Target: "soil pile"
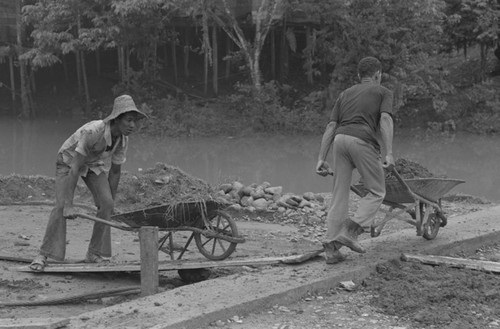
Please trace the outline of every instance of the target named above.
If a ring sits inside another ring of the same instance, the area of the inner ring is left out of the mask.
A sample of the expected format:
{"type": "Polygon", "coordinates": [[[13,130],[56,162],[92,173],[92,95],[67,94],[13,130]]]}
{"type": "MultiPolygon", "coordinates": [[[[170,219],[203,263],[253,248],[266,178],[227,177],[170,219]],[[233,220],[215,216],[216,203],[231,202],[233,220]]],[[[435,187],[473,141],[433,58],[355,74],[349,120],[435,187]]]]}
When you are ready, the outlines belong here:
{"type": "MultiPolygon", "coordinates": [[[[163,204],[175,204],[182,202],[197,201],[197,202],[217,199],[216,194],[212,187],[204,181],[188,174],[176,167],[158,163],[155,167],[146,170],[138,174],[122,173],[119,185],[115,207],[120,212],[141,209],[163,204]]],[[[7,176],[0,176],[0,204],[31,203],[41,202],[51,204],[55,202],[55,178],[43,176],[23,176],[14,174],[7,176]]],[[[92,195],[83,182],[79,181],[75,194],[74,202],[93,205],[92,195]]]]}
{"type": "MultiPolygon", "coordinates": [[[[404,158],[400,158],[395,161],[395,169],[400,175],[403,179],[426,178],[434,177],[434,174],[429,171],[428,169],[417,163],[410,160],[404,158]]],[[[386,174],[386,180],[396,180],[396,178],[391,171],[386,174]]]]}
{"type": "Polygon", "coordinates": [[[464,269],[454,269],[443,267],[393,261],[393,262],[377,266],[377,272],[365,280],[366,289],[372,292],[371,304],[379,309],[384,313],[417,322],[424,327],[447,328],[489,328],[489,323],[500,317],[500,308],[498,302],[498,293],[500,289],[500,281],[492,279],[492,274],[464,269]]]}
{"type": "MultiPolygon", "coordinates": [[[[55,201],[55,179],[47,176],[23,176],[16,174],[12,174],[7,176],[0,176],[0,201],[3,203],[11,203],[31,201],[42,201],[46,200],[51,201],[55,201]]],[[[80,194],[82,189],[78,187],[74,194],[80,194]]]]}
{"type": "Polygon", "coordinates": [[[176,167],[167,165],[163,163],[157,163],[154,168],[147,169],[139,174],[135,175],[124,173],[121,178],[116,203],[117,208],[127,211],[147,208],[164,204],[176,204],[180,202],[189,202],[193,201],[198,202],[217,199],[214,189],[206,182],[188,174],[176,167]]]}

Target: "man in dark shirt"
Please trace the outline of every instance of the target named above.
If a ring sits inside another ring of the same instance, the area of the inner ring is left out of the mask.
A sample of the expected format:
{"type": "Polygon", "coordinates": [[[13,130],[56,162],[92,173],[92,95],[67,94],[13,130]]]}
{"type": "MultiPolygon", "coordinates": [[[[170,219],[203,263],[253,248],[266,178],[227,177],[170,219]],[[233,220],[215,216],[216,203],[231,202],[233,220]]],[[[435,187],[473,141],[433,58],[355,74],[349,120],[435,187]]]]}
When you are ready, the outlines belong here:
{"type": "Polygon", "coordinates": [[[382,74],[380,61],[373,57],[365,57],[358,63],[358,74],[361,82],[343,91],[338,98],[333,108],[329,122],[323,135],[316,170],[319,175],[325,176],[332,172],[328,163],[325,161],[329,150],[333,146],[333,167],[334,183],[331,206],[327,216],[327,234],[324,242],[326,263],[331,264],[338,263],[346,258],[339,252],[340,246],[346,246],[356,252],[362,253],[367,252],[357,240],[358,235],[369,230],[375,216],[385,196],[385,177],[383,168],[394,164],[394,159],[392,153],[393,130],[392,107],[393,96],[391,91],[380,85],[382,74]],[[359,171],[368,194],[360,200],[358,208],[353,218],[349,218],[348,210],[350,186],[352,178],[352,173],[355,168],[359,171]],[[384,164],[381,159],[381,150],[378,135],[386,154],[384,164]]]}

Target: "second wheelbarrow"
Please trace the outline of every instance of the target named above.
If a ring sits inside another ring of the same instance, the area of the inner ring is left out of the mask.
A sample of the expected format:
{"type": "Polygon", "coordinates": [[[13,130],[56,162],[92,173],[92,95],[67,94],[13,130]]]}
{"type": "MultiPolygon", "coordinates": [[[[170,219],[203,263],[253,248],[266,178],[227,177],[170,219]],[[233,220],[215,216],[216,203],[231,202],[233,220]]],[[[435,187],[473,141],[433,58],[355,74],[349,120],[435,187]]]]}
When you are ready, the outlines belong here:
{"type": "MultiPolygon", "coordinates": [[[[391,219],[396,218],[415,226],[417,232],[417,236],[422,236],[428,240],[432,240],[437,236],[439,229],[447,224],[447,220],[442,209],[441,202],[442,197],[457,185],[465,182],[464,180],[443,178],[425,178],[403,179],[395,169],[390,168],[396,180],[386,180],[385,184],[386,188],[386,194],[383,203],[389,208],[383,220],[372,225],[371,230],[371,237],[379,236],[386,223],[391,219]],[[405,213],[409,213],[412,219],[407,218],[400,216],[405,213]]],[[[362,184],[356,184],[351,186],[351,190],[362,198],[367,192],[362,184]]]]}

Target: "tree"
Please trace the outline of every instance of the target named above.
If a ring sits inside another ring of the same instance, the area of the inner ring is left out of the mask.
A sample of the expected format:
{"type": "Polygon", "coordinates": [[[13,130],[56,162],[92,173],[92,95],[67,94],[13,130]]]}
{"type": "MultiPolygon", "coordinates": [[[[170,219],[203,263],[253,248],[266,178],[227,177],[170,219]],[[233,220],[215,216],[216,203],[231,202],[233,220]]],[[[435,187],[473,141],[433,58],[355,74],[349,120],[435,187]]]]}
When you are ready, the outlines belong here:
{"type": "Polygon", "coordinates": [[[447,4],[445,27],[445,31],[449,39],[451,44],[462,47],[464,51],[464,56],[467,56],[467,48],[469,45],[476,44],[480,46],[480,56],[482,76],[486,73],[486,66],[488,54],[492,47],[496,46],[500,29],[498,25],[500,14],[500,3],[496,0],[446,0],[447,4]]]}
{"type": "Polygon", "coordinates": [[[24,57],[24,48],[23,44],[24,34],[24,27],[21,16],[22,12],[22,0],[16,0],[17,15],[16,16],[16,38],[17,40],[16,51],[19,61],[20,75],[21,87],[20,85],[21,95],[21,104],[22,106],[21,117],[25,118],[29,118],[34,116],[34,111],[33,103],[31,95],[31,90],[27,71],[28,69],[27,63],[24,57]]]}
{"type": "Polygon", "coordinates": [[[239,22],[235,16],[227,0],[221,0],[221,6],[209,6],[207,0],[203,0],[204,8],[211,18],[225,31],[228,36],[236,45],[241,51],[245,59],[249,69],[253,87],[255,88],[255,91],[260,92],[262,87],[262,74],[260,68],[260,63],[261,55],[265,40],[277,15],[281,1],[279,0],[261,0],[257,11],[252,13],[252,22],[254,26],[253,36],[253,40],[249,40],[239,22]]]}

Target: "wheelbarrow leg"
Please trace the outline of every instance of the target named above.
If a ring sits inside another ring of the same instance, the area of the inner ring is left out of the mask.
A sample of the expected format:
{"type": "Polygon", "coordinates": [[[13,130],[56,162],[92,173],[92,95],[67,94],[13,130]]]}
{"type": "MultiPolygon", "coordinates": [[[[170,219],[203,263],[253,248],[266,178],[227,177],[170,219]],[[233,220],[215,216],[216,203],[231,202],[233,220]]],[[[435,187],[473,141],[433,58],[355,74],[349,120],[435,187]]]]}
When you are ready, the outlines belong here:
{"type": "Polygon", "coordinates": [[[385,213],[386,215],[383,220],[371,226],[371,237],[378,237],[381,233],[382,229],[383,229],[387,222],[394,218],[405,222],[414,226],[417,226],[416,221],[411,219],[402,217],[403,214],[408,212],[413,206],[402,207],[398,207],[390,206],[389,210],[385,210],[381,209],[380,211],[385,213]],[[393,210],[396,209],[396,211],[393,210]]]}
{"type": "Polygon", "coordinates": [[[415,203],[415,210],[416,216],[415,220],[417,223],[417,236],[422,236],[424,231],[424,226],[425,224],[429,218],[429,211],[426,211],[425,203],[419,200],[418,199],[415,203]]]}
{"type": "Polygon", "coordinates": [[[397,209],[394,211],[395,207],[390,207],[388,211],[384,211],[386,214],[383,220],[376,224],[377,225],[373,224],[371,227],[371,237],[378,237],[383,229],[387,222],[394,218],[398,217],[398,216],[406,211],[406,209],[397,209]]]}

